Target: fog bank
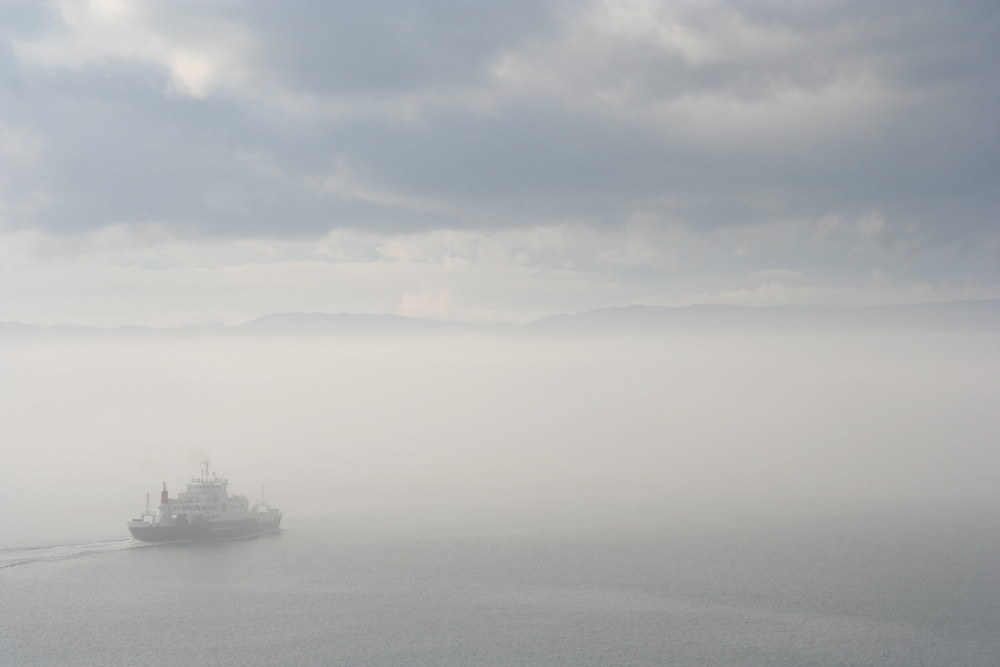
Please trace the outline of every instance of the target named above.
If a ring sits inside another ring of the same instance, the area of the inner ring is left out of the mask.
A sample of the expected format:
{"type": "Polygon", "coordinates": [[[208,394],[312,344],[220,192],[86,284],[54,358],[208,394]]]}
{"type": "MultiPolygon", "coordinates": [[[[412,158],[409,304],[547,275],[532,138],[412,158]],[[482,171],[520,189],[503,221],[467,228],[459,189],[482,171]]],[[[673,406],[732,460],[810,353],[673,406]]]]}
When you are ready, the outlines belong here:
{"type": "Polygon", "coordinates": [[[236,491],[255,498],[264,484],[268,498],[285,511],[288,528],[304,517],[353,512],[471,512],[496,507],[521,512],[657,509],[676,513],[836,506],[862,508],[897,503],[1000,503],[995,481],[1000,459],[994,442],[1000,423],[994,403],[1000,392],[1000,359],[993,336],[972,334],[778,333],[523,339],[482,335],[366,337],[168,338],[27,342],[0,346],[0,434],[5,460],[0,472],[0,502],[5,507],[4,532],[9,535],[125,534],[124,521],[142,510],[147,490],[155,496],[162,480],[175,492],[207,457],[236,491]]]}

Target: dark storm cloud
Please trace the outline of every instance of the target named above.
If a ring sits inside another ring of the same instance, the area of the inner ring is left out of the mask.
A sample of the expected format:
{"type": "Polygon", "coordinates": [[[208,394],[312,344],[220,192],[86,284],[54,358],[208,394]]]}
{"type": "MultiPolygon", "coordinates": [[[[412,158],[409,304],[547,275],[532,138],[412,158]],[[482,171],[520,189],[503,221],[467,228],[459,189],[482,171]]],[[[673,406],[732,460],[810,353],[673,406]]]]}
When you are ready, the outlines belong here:
{"type": "Polygon", "coordinates": [[[0,47],[0,126],[7,135],[2,163],[2,226],[76,230],[138,220],[158,221],[196,234],[314,234],[337,226],[385,230],[538,224],[569,218],[612,228],[638,215],[711,229],[784,219],[863,215],[876,210],[887,222],[876,241],[975,244],[996,229],[1000,101],[1000,13],[991,3],[610,3],[604,7],[579,3],[402,2],[146,3],[144,20],[127,24],[128,34],[160,47],[105,48],[72,36],[100,24],[17,5],[0,47]],[[204,83],[185,83],[182,55],[230,39],[244,46],[226,50],[204,83]],[[71,45],[50,58],[31,47],[60,40],[71,45]],[[633,9],[623,29],[615,13],[633,9]]]}

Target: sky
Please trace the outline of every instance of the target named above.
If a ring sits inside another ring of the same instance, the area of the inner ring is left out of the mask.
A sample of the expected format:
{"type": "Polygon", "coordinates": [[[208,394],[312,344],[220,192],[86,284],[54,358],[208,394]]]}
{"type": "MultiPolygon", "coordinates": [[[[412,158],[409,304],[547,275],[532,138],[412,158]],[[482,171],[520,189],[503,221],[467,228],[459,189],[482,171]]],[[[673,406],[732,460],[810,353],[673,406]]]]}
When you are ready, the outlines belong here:
{"type": "Polygon", "coordinates": [[[470,321],[524,322],[553,313],[633,304],[862,305],[1000,297],[1000,5],[992,2],[773,1],[539,0],[230,1],[4,0],[0,4],[0,321],[59,324],[170,326],[212,322],[235,324],[272,312],[369,312],[470,321]]]}

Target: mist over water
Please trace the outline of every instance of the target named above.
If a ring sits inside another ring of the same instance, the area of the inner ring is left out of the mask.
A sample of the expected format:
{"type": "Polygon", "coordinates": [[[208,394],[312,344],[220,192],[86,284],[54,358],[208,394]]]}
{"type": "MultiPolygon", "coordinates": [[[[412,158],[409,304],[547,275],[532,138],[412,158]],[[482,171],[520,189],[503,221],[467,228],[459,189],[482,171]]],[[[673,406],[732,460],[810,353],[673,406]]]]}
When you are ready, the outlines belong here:
{"type": "Polygon", "coordinates": [[[1000,419],[992,404],[1000,393],[1000,360],[993,337],[975,333],[761,333],[749,335],[734,332],[659,336],[519,337],[468,335],[357,337],[161,338],[42,341],[0,347],[0,440],[7,444],[0,479],[0,500],[5,508],[4,533],[9,543],[116,538],[164,480],[174,493],[206,457],[230,482],[231,491],[256,498],[264,485],[266,497],[283,509],[289,528],[309,517],[363,513],[458,516],[489,512],[528,517],[542,513],[633,517],[644,512],[690,516],[878,509],[903,505],[996,504],[1000,498],[994,482],[1000,462],[994,443],[1000,419]]]}
{"type": "Polygon", "coordinates": [[[334,664],[519,665],[692,664],[774,666],[883,664],[903,667],[996,664],[1000,494],[996,487],[1000,360],[992,334],[974,333],[734,331],[664,335],[188,336],[106,336],[2,343],[0,350],[0,435],[6,457],[0,472],[0,584],[0,664],[181,664],[197,649],[221,665],[334,664]],[[131,540],[124,525],[165,482],[174,494],[208,457],[234,493],[266,497],[285,512],[282,533],[235,541],[146,544],[131,540]]]}
{"type": "Polygon", "coordinates": [[[0,2],[0,667],[11,665],[379,665],[710,665],[714,667],[996,667],[1000,662],[1000,225],[1000,84],[1000,2],[785,2],[630,0],[495,2],[141,2],[0,2]],[[282,512],[279,531],[227,540],[277,523],[237,519],[245,504],[192,492],[173,525],[133,525],[141,538],[197,533],[198,539],[150,543],[133,538],[126,523],[159,505],[161,483],[175,499],[207,459],[232,493],[282,512]]]}

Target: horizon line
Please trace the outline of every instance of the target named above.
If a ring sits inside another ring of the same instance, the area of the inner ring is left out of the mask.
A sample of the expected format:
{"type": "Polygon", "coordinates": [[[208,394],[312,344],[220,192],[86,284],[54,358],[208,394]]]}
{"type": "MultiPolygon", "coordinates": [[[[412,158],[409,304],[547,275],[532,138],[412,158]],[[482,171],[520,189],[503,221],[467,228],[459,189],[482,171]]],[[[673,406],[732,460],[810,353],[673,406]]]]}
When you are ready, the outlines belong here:
{"type": "Polygon", "coordinates": [[[21,320],[0,320],[0,325],[18,325],[42,329],[61,328],[81,328],[111,331],[122,329],[142,329],[156,331],[166,331],[186,328],[217,327],[236,329],[269,317],[280,316],[378,317],[387,317],[447,325],[523,327],[554,317],[573,317],[592,313],[639,308],[667,310],[680,310],[692,308],[729,308],[743,310],[779,310],[812,309],[835,311],[860,311],[887,308],[901,308],[950,304],[962,304],[1000,302],[1000,298],[968,299],[921,301],[903,303],[888,303],[858,306],[819,304],[796,304],[754,305],[723,303],[694,303],[676,306],[636,303],[620,306],[606,306],[574,312],[555,312],[522,322],[508,322],[497,320],[467,320],[403,315],[398,313],[382,312],[277,311],[265,313],[235,324],[227,324],[220,322],[190,322],[182,324],[159,326],[137,324],[101,325],[70,323],[38,324],[21,320]]]}

